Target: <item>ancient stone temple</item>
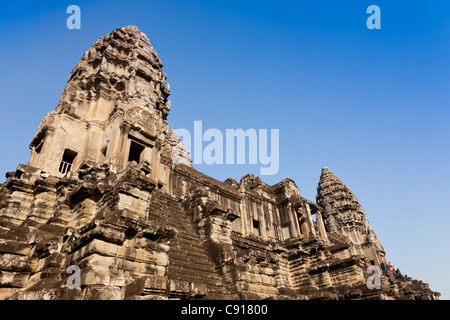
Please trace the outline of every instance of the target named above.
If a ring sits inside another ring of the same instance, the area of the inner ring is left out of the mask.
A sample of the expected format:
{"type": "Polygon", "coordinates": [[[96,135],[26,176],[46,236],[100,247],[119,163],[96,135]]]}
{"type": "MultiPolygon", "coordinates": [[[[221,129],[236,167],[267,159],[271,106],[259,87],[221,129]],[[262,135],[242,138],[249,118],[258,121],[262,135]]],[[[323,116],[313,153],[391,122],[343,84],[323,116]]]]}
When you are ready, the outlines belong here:
{"type": "Polygon", "coordinates": [[[249,174],[237,181],[231,178],[221,182],[197,171],[174,131],[168,128],[167,119],[170,109],[170,89],[159,58],[146,36],[133,26],[118,28],[95,43],[83,56],[72,72],[56,109],[45,116],[30,144],[31,154],[28,165],[20,164],[14,172],[6,172],[7,181],[0,185],[0,299],[400,299],[429,299],[440,296],[421,281],[399,276],[381,267],[386,265],[385,251],[370,226],[363,208],[349,188],[327,168],[322,168],[316,202],[303,198],[294,180],[286,178],[274,185],[265,184],[259,177],[249,174]],[[372,273],[367,272],[369,266],[377,266],[379,286],[368,285],[372,273]],[[75,282],[71,270],[79,270],[79,283],[75,282]]]}

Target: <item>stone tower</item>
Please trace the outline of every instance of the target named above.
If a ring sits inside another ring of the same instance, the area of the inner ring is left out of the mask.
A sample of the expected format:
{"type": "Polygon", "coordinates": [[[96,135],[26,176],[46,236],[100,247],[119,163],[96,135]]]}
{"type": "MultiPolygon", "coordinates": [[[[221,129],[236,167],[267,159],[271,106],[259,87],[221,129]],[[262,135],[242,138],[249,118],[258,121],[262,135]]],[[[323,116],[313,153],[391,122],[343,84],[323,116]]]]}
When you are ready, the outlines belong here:
{"type": "Polygon", "coordinates": [[[363,208],[354,194],[337,176],[326,167],[323,167],[317,190],[317,203],[322,209],[322,216],[327,231],[344,237],[349,240],[353,247],[355,253],[362,254],[369,258],[372,263],[378,265],[382,262],[386,263],[384,249],[370,226],[363,208]]]}
{"type": "Polygon", "coordinates": [[[72,72],[56,109],[44,117],[30,145],[32,151],[28,165],[20,164],[15,171],[6,172],[7,181],[0,184],[0,299],[131,299],[140,300],[163,299],[406,299],[429,299],[433,293],[426,284],[412,280],[395,279],[392,274],[383,274],[381,290],[369,290],[366,285],[366,267],[383,262],[384,251],[369,225],[361,206],[351,191],[329,169],[324,169],[319,183],[317,203],[302,197],[296,183],[288,178],[270,186],[251,173],[238,180],[231,178],[219,181],[196,170],[176,131],[169,130],[166,119],[170,110],[169,89],[161,62],[146,36],[133,26],[118,28],[96,42],[83,56],[72,72]],[[67,271],[79,269],[79,286],[72,287],[67,271]]]}
{"type": "Polygon", "coordinates": [[[112,164],[118,170],[124,169],[129,161],[134,160],[139,163],[157,163],[158,151],[168,130],[166,119],[170,109],[170,103],[167,99],[170,94],[169,85],[166,81],[166,76],[162,71],[163,66],[147,37],[134,26],[127,26],[116,30],[97,41],[82,57],[71,73],[56,109],[45,116],[42,120],[39,128],[30,145],[32,152],[28,165],[60,177],[77,171],[84,161],[112,164]]]}

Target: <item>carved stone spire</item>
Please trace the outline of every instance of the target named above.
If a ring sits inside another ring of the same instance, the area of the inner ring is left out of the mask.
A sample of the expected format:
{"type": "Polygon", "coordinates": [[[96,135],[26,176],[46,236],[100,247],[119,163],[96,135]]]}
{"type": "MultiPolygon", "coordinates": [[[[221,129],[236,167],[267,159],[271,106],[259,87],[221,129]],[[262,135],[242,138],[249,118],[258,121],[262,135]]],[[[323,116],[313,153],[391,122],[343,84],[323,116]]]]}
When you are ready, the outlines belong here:
{"type": "Polygon", "coordinates": [[[354,194],[337,176],[326,167],[323,167],[317,190],[317,204],[322,207],[323,213],[323,218],[327,231],[333,233],[344,236],[356,245],[365,245],[372,244],[380,252],[384,254],[384,249],[376,236],[370,226],[363,208],[354,194]]]}
{"type": "Polygon", "coordinates": [[[146,35],[138,30],[136,26],[117,27],[117,29],[96,41],[92,47],[86,51],[79,62],[74,68],[69,77],[66,87],[61,96],[57,110],[74,113],[83,118],[89,117],[88,111],[92,114],[94,110],[85,110],[89,102],[96,101],[102,98],[108,101],[125,104],[130,108],[137,106],[143,106],[160,112],[163,119],[167,118],[169,106],[165,107],[170,93],[169,87],[166,83],[166,75],[162,70],[163,65],[146,35]]]}
{"type": "Polygon", "coordinates": [[[45,171],[57,176],[63,176],[71,172],[76,172],[84,161],[111,164],[120,170],[124,169],[130,161],[154,163],[158,159],[159,147],[166,139],[168,128],[167,118],[170,108],[170,103],[167,99],[170,94],[169,85],[165,83],[166,75],[162,70],[162,63],[147,37],[134,26],[127,26],[118,28],[96,41],[92,47],[86,51],[71,73],[56,109],[44,117],[39,128],[30,145],[32,152],[28,165],[45,171]]]}

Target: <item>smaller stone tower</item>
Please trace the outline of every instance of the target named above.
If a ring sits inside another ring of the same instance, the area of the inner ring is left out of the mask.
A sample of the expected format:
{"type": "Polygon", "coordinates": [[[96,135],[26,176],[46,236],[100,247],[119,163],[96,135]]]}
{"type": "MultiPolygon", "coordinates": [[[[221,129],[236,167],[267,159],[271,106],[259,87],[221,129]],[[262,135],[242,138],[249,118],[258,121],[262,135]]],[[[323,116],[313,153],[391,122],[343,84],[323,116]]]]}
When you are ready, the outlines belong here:
{"type": "Polygon", "coordinates": [[[337,176],[326,167],[323,167],[317,191],[317,203],[322,209],[322,214],[326,230],[331,233],[345,237],[352,245],[355,254],[361,254],[367,257],[374,264],[379,265],[383,262],[386,263],[385,258],[385,251],[377,237],[370,226],[363,208],[354,194],[337,176]]]}

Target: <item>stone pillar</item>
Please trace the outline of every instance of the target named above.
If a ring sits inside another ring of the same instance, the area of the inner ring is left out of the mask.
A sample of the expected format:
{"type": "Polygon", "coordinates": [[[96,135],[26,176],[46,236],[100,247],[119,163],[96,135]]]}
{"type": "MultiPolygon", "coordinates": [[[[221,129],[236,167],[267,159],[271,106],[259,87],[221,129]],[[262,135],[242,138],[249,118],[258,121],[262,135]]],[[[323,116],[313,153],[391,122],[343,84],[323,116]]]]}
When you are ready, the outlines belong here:
{"type": "Polygon", "coordinates": [[[241,215],[241,232],[243,236],[248,236],[250,232],[249,233],[248,224],[248,218],[247,220],[248,213],[246,209],[246,202],[248,201],[245,194],[245,189],[244,189],[240,191],[242,199],[243,200],[239,203],[241,215]]]}
{"type": "Polygon", "coordinates": [[[326,231],[320,211],[317,211],[316,214],[316,220],[318,224],[319,228],[319,231],[322,238],[323,240],[324,238],[325,242],[329,242],[326,231]]]}
{"type": "Polygon", "coordinates": [[[161,153],[162,143],[160,139],[157,139],[152,149],[151,150],[151,162],[152,171],[150,174],[150,178],[154,180],[160,185],[166,185],[168,182],[168,176],[166,176],[166,172],[164,171],[164,167],[161,163],[161,153]]]}
{"type": "Polygon", "coordinates": [[[264,210],[261,202],[257,202],[255,208],[256,206],[256,215],[260,224],[260,237],[264,239],[265,240],[267,240],[268,237],[267,232],[267,227],[270,222],[265,220],[266,216],[264,214],[264,210]]]}
{"type": "Polygon", "coordinates": [[[305,206],[305,213],[306,217],[305,217],[307,221],[310,228],[310,232],[314,237],[316,234],[314,226],[314,221],[312,219],[311,211],[308,203],[306,203],[305,206]]]}
{"type": "Polygon", "coordinates": [[[128,137],[131,128],[129,124],[125,123],[123,123],[120,127],[120,132],[117,149],[117,165],[120,170],[122,170],[126,167],[127,163],[128,158],[127,160],[128,151],[130,144],[128,137]]]}
{"type": "Polygon", "coordinates": [[[290,214],[291,218],[292,232],[292,237],[299,238],[301,237],[300,224],[299,226],[298,216],[296,210],[291,206],[289,206],[288,209],[292,213],[290,214]]]}

